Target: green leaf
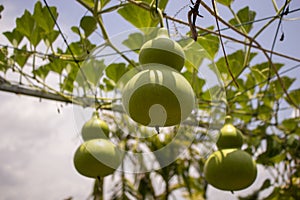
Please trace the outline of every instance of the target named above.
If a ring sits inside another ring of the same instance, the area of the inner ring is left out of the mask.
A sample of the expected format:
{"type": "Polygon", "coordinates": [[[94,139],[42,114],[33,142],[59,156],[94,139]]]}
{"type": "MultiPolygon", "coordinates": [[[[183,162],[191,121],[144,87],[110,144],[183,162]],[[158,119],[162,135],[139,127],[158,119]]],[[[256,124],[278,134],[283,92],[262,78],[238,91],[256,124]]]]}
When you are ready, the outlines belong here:
{"type": "Polygon", "coordinates": [[[283,150],[282,147],[282,142],[283,142],[278,136],[274,135],[269,135],[271,136],[267,136],[267,149],[266,151],[269,157],[273,157],[279,155],[282,151],[283,150]]]}
{"type": "Polygon", "coordinates": [[[234,0],[216,0],[217,2],[226,6],[230,6],[233,1],[234,0]]]}
{"type": "Polygon", "coordinates": [[[234,18],[229,21],[229,23],[235,26],[239,25],[238,26],[238,30],[239,29],[242,31],[246,31],[244,32],[249,33],[252,28],[254,19],[255,19],[256,14],[255,12],[250,10],[248,6],[246,6],[237,12],[237,18],[239,19],[234,18]]]}
{"type": "Polygon", "coordinates": [[[101,77],[102,77],[105,67],[104,60],[96,60],[92,58],[87,60],[82,64],[81,70],[78,71],[78,74],[76,78],[76,82],[78,82],[80,86],[88,86],[88,84],[95,86],[97,86],[99,83],[101,77]]]}
{"type": "Polygon", "coordinates": [[[72,26],[71,29],[72,31],[80,36],[81,36],[81,33],[79,27],[75,26],[72,26]]]}
{"type": "Polygon", "coordinates": [[[61,75],[63,71],[63,69],[65,69],[67,65],[67,62],[64,61],[59,59],[54,59],[49,63],[48,62],[47,66],[49,70],[58,74],[61,75]]]}
{"type": "Polygon", "coordinates": [[[297,151],[298,148],[299,150],[300,145],[298,141],[299,141],[299,136],[296,135],[298,134],[292,134],[288,136],[287,139],[286,146],[290,148],[290,150],[298,152],[297,151]]]}
{"type": "Polygon", "coordinates": [[[268,77],[268,75],[261,70],[254,66],[254,67],[251,68],[251,73],[249,75],[253,76],[260,88],[262,88],[264,84],[260,84],[260,83],[264,83],[264,81],[266,81],[268,77]]]}
{"type": "Polygon", "coordinates": [[[94,8],[94,0],[81,0],[81,2],[82,2],[91,9],[94,8]]]}
{"type": "Polygon", "coordinates": [[[86,16],[82,17],[82,18],[80,22],[80,27],[84,30],[85,34],[85,36],[86,38],[90,36],[96,29],[97,27],[97,23],[94,17],[90,16],[86,16]]]}
{"type": "Polygon", "coordinates": [[[282,161],[286,156],[284,150],[283,144],[283,140],[278,137],[279,136],[273,135],[267,135],[266,141],[267,143],[266,151],[259,155],[257,159],[257,162],[265,165],[273,165],[282,161]]]}
{"type": "MultiPolygon", "coordinates": [[[[151,17],[150,16],[150,11],[148,11],[133,4],[128,4],[118,10],[118,13],[126,20],[133,25],[138,28],[151,27],[156,27],[159,22],[157,21],[153,21],[151,17]]],[[[163,10],[166,6],[168,2],[168,0],[160,0],[159,3],[159,8],[163,10]]],[[[150,4],[152,0],[142,0],[141,2],[148,4],[150,4]]]]}
{"type": "MultiPolygon", "coordinates": [[[[251,71],[252,72],[247,75],[249,81],[250,76],[254,78],[252,86],[248,85],[248,88],[255,86],[253,85],[257,85],[261,88],[263,87],[267,84],[267,80],[270,74],[271,78],[272,77],[275,75],[269,62],[263,62],[265,63],[260,63],[255,65],[250,68],[251,71]],[[270,70],[271,68],[271,72],[270,70]]],[[[278,70],[284,65],[280,63],[273,63],[273,64],[276,68],[278,70]]]]}
{"type": "Polygon", "coordinates": [[[57,19],[58,15],[56,7],[49,7],[51,14],[46,6],[43,7],[41,2],[39,1],[37,1],[37,3],[35,5],[33,16],[34,19],[39,27],[40,27],[47,33],[52,32],[54,28],[55,24],[55,20],[57,19]],[[54,20],[53,18],[54,16],[54,20]]]}
{"type": "Polygon", "coordinates": [[[17,18],[16,22],[17,26],[16,29],[28,39],[35,48],[38,45],[42,38],[41,37],[43,30],[36,24],[34,19],[33,17],[28,10],[25,10],[24,14],[19,18],[17,18]]]}
{"type": "Polygon", "coordinates": [[[279,163],[285,159],[286,158],[286,154],[285,153],[281,153],[275,156],[270,158],[270,161],[274,163],[274,164],[279,163]]]}
{"type": "Polygon", "coordinates": [[[260,105],[262,106],[259,106],[257,110],[258,116],[257,116],[259,120],[265,121],[269,121],[272,118],[273,110],[272,108],[265,105],[260,105]]]}
{"type": "Polygon", "coordinates": [[[291,118],[283,120],[280,126],[278,127],[281,128],[283,130],[284,130],[285,133],[290,133],[297,128],[298,124],[299,123],[295,120],[297,119],[291,118]]]}
{"type": "Polygon", "coordinates": [[[197,70],[198,70],[204,58],[208,58],[209,56],[205,50],[196,42],[193,39],[189,38],[187,39],[183,39],[177,42],[182,46],[182,47],[184,51],[186,59],[185,62],[185,66],[189,72],[193,72],[195,68],[197,70]]]}
{"type": "Polygon", "coordinates": [[[69,43],[69,47],[66,52],[66,53],[71,55],[70,49],[71,50],[74,56],[81,57],[87,55],[87,53],[88,52],[84,51],[83,44],[80,42],[74,42],[70,44],[69,43]]]}
{"type": "Polygon", "coordinates": [[[5,73],[10,67],[8,63],[8,52],[7,47],[3,47],[1,48],[0,49],[0,71],[1,71],[5,73]]]}
{"type": "Polygon", "coordinates": [[[60,87],[62,91],[64,91],[73,92],[74,86],[74,82],[78,74],[78,69],[79,71],[78,65],[77,67],[76,63],[69,63],[66,68],[67,72],[68,70],[68,74],[65,78],[62,84],[60,84],[60,87]]]}
{"type": "Polygon", "coordinates": [[[43,30],[41,28],[37,26],[37,28],[36,26],[32,33],[29,41],[30,41],[33,46],[35,47],[39,44],[42,39],[42,35],[44,35],[43,30]]]}
{"type": "Polygon", "coordinates": [[[118,10],[118,13],[126,20],[133,25],[138,28],[149,27],[153,27],[157,26],[158,22],[156,21],[154,21],[150,18],[150,12],[140,8],[135,5],[131,4],[127,4],[122,8],[118,10]],[[147,17],[148,15],[149,17],[147,17]]]}
{"type": "Polygon", "coordinates": [[[106,73],[107,77],[114,81],[116,84],[120,79],[120,78],[128,71],[126,67],[125,63],[112,63],[114,64],[110,64],[106,69],[106,73]]]}
{"type": "Polygon", "coordinates": [[[69,48],[67,48],[66,53],[70,55],[71,57],[71,53],[70,50],[72,51],[73,55],[81,59],[85,59],[88,55],[96,46],[93,44],[87,39],[83,39],[77,42],[74,42],[70,44],[69,43],[69,48]]]}
{"type": "MultiPolygon", "coordinates": [[[[206,34],[206,35],[199,37],[198,38],[197,42],[206,50],[208,54],[211,58],[211,60],[213,60],[219,49],[219,40],[218,36],[217,36],[210,34],[206,34]]],[[[207,29],[213,30],[213,26],[209,27],[207,29]]],[[[198,33],[200,33],[200,34],[204,31],[202,31],[198,33]]]]}
{"type": "Polygon", "coordinates": [[[23,36],[24,35],[20,34],[20,32],[15,29],[17,28],[14,28],[12,32],[5,32],[3,33],[9,41],[14,47],[18,47],[18,46],[22,40],[23,38],[23,36]]]}
{"type": "Polygon", "coordinates": [[[109,0],[102,0],[100,1],[101,3],[101,10],[104,6],[105,8],[105,4],[106,5],[111,1],[109,0]]]}
{"type": "Polygon", "coordinates": [[[203,89],[202,89],[205,83],[205,80],[201,79],[196,75],[197,76],[193,76],[193,73],[192,73],[188,71],[187,71],[182,74],[189,82],[193,88],[194,91],[197,96],[200,95],[203,91],[203,89]]]}
{"type": "Polygon", "coordinates": [[[34,30],[35,23],[33,18],[31,14],[28,10],[25,10],[23,15],[19,18],[16,19],[16,30],[20,32],[22,34],[29,39],[30,39],[32,32],[33,28],[34,30]]]}
{"type": "Polygon", "coordinates": [[[48,65],[44,65],[42,66],[41,66],[37,69],[31,72],[33,73],[33,74],[39,77],[43,80],[45,80],[47,76],[49,73],[49,67],[48,65]]]}
{"type": "Polygon", "coordinates": [[[296,79],[295,78],[291,78],[286,76],[284,76],[280,78],[282,79],[281,80],[277,79],[271,82],[270,85],[271,94],[275,95],[276,100],[277,99],[279,99],[284,95],[284,91],[281,85],[282,83],[287,91],[289,88],[296,79]]]}
{"type": "Polygon", "coordinates": [[[125,40],[121,43],[123,44],[130,49],[136,51],[134,52],[138,52],[141,47],[144,43],[145,42],[144,35],[140,33],[133,33],[128,36],[128,39],[125,40]]]}
{"type": "MultiPolygon", "coordinates": [[[[231,54],[227,55],[227,58],[229,66],[233,75],[237,80],[238,77],[236,76],[240,75],[240,74],[244,68],[244,65],[245,53],[243,50],[239,50],[231,54]]],[[[228,68],[226,64],[225,59],[224,57],[223,57],[219,59],[215,64],[223,79],[226,84],[225,85],[229,83],[232,79],[228,70],[228,68]]],[[[250,53],[250,57],[249,62],[258,54],[256,53],[250,53]]],[[[210,65],[210,67],[213,71],[214,70],[212,65],[210,65]]]]}
{"type": "Polygon", "coordinates": [[[27,61],[31,54],[31,53],[28,52],[26,45],[25,45],[20,49],[14,49],[14,55],[12,57],[21,68],[23,68],[25,65],[27,61]]]}
{"type": "Polygon", "coordinates": [[[99,87],[103,90],[108,91],[112,91],[115,87],[115,82],[110,79],[104,78],[103,81],[105,84],[105,86],[102,85],[102,87],[99,87]]]}
{"type": "MultiPolygon", "coordinates": [[[[265,63],[260,63],[253,66],[252,68],[255,69],[259,70],[264,76],[265,77],[267,77],[269,74],[270,72],[271,76],[274,76],[275,74],[273,68],[272,70],[272,65],[268,62],[263,62],[265,63]],[[271,69],[271,73],[270,71],[271,69]]],[[[273,63],[273,65],[277,70],[278,71],[285,65],[281,63],[273,63]]]]}
{"type": "Polygon", "coordinates": [[[59,35],[59,31],[54,30],[52,31],[47,33],[44,37],[45,44],[49,47],[52,45],[59,35]]]}
{"type": "Polygon", "coordinates": [[[299,109],[300,105],[300,97],[299,99],[300,93],[300,89],[295,89],[297,90],[294,90],[290,92],[289,91],[289,95],[291,99],[291,101],[289,98],[285,97],[285,100],[292,106],[294,106],[293,102],[294,103],[298,106],[299,109]]]}

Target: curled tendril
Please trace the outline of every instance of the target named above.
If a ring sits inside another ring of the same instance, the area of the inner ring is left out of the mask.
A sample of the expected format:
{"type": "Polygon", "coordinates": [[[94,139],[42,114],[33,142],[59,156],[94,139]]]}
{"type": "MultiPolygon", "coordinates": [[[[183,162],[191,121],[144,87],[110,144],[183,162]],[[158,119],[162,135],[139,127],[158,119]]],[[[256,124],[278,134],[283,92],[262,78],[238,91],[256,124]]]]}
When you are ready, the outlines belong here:
{"type": "Polygon", "coordinates": [[[152,19],[152,20],[157,21],[159,20],[161,28],[162,27],[164,27],[163,20],[163,15],[161,10],[157,7],[156,2],[157,1],[153,0],[150,5],[150,15],[152,19]]]}

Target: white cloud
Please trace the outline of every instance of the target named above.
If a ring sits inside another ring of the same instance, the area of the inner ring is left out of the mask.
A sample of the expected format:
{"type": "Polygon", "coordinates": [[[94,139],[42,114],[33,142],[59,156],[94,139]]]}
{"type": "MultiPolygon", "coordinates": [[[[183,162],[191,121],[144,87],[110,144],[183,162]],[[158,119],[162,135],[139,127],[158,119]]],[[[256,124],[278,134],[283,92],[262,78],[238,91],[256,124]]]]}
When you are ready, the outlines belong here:
{"type": "Polygon", "coordinates": [[[41,103],[35,98],[25,97],[26,96],[19,97],[13,94],[0,93],[1,102],[0,109],[0,164],[0,188],[1,198],[6,199],[18,199],[21,195],[23,200],[40,199],[62,199],[71,196],[78,197],[75,199],[84,199],[88,196],[92,189],[93,180],[85,178],[78,174],[73,167],[73,154],[80,142],[76,133],[74,121],[72,120],[73,110],[71,105],[61,109],[61,115],[56,112],[57,107],[56,103],[45,101],[41,103]]]}

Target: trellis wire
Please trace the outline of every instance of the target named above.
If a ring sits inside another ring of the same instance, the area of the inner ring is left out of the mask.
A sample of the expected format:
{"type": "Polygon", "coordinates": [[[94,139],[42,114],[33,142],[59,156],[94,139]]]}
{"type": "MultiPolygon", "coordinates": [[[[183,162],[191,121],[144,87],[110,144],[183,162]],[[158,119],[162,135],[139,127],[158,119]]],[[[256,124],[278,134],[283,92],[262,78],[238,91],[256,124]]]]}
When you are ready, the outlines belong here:
{"type": "MultiPolygon", "coordinates": [[[[59,56],[57,55],[42,53],[44,52],[32,51],[26,50],[11,46],[3,44],[0,44],[0,46],[5,47],[23,52],[30,54],[37,54],[41,56],[49,57],[54,58],[59,58],[59,56]]],[[[246,22],[239,24],[233,25],[234,27],[238,27],[251,24],[254,24],[258,22],[264,21],[269,19],[276,18],[280,16],[280,14],[272,16],[271,16],[259,19],[246,22]]],[[[74,56],[74,58],[72,59],[65,59],[63,60],[69,61],[80,62],[84,61],[79,59],[74,56]]],[[[98,57],[103,57],[115,55],[118,55],[118,53],[112,53],[108,54],[105,54],[97,56],[98,57]]],[[[121,53],[125,53],[139,50],[138,47],[137,49],[133,49],[129,50],[121,51],[121,53]]],[[[296,9],[288,11],[287,14],[296,12],[300,11],[300,8],[298,8],[296,9]]],[[[230,27],[227,27],[220,29],[220,32],[225,31],[230,29],[230,27]]],[[[206,32],[199,34],[199,36],[204,36],[210,34],[209,32],[206,32]]],[[[65,38],[62,32],[61,34],[63,38],[65,38]]],[[[174,17],[178,15],[178,13],[175,14],[174,17]]],[[[184,8],[187,7],[186,5],[184,8]]],[[[67,45],[68,47],[70,46],[68,45],[67,45]]],[[[174,21],[173,23],[175,23],[174,21]]]]}

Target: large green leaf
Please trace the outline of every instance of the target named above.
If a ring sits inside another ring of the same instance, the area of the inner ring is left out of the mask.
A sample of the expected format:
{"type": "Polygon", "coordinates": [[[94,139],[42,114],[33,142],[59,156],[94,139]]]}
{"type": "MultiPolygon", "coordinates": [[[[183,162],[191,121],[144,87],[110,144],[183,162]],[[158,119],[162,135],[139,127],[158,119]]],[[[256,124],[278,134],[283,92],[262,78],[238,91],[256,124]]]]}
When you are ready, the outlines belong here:
{"type": "Polygon", "coordinates": [[[257,109],[257,114],[258,112],[257,117],[258,119],[263,121],[267,121],[271,120],[273,113],[273,109],[270,107],[264,104],[260,106],[257,109]]]}
{"type": "Polygon", "coordinates": [[[280,99],[283,95],[284,97],[284,91],[281,85],[282,83],[287,91],[289,88],[296,79],[295,78],[291,78],[286,76],[282,76],[280,80],[278,79],[276,79],[270,83],[270,89],[272,94],[274,94],[274,96],[276,99],[280,99]]]}
{"type": "Polygon", "coordinates": [[[31,35],[35,25],[35,22],[31,14],[28,10],[25,10],[23,15],[19,18],[16,19],[16,30],[20,32],[20,33],[24,35],[29,39],[30,39],[31,35]]]}
{"type": "Polygon", "coordinates": [[[37,25],[43,29],[46,33],[52,32],[54,28],[55,24],[55,20],[57,19],[58,15],[56,7],[49,7],[50,11],[50,13],[46,6],[43,7],[40,1],[36,1],[38,2],[35,5],[34,11],[33,15],[32,15],[37,25]],[[54,20],[53,18],[54,16],[54,20]]]}
{"type": "Polygon", "coordinates": [[[115,83],[114,81],[110,79],[104,78],[103,80],[104,84],[100,85],[100,89],[109,92],[107,91],[112,91],[115,87],[115,83]]]}
{"type": "Polygon", "coordinates": [[[20,32],[15,29],[17,28],[14,28],[13,31],[9,32],[9,31],[3,33],[9,41],[14,47],[18,47],[18,46],[22,40],[24,36],[21,34],[20,33],[20,32]]]}
{"type": "Polygon", "coordinates": [[[278,127],[281,129],[286,133],[288,134],[295,130],[296,130],[296,129],[298,126],[299,121],[297,119],[293,118],[291,118],[283,120],[280,126],[278,127]]]}
{"type": "Polygon", "coordinates": [[[85,37],[89,37],[96,29],[97,27],[97,23],[94,17],[90,16],[85,16],[81,19],[80,23],[80,27],[84,30],[85,34],[85,37]]]}
{"type": "Polygon", "coordinates": [[[34,30],[32,32],[31,36],[29,40],[34,47],[38,47],[37,46],[40,42],[42,39],[42,35],[44,35],[44,33],[42,29],[38,26],[36,26],[34,30]]]}
{"type": "MultiPolygon", "coordinates": [[[[198,38],[197,42],[206,50],[208,54],[211,58],[213,60],[219,49],[219,37],[211,34],[206,34],[206,35],[199,37],[198,38]]],[[[210,27],[206,28],[212,30],[213,30],[214,27],[212,26],[210,27]]],[[[200,33],[200,34],[204,32],[202,31],[198,32],[200,33]]]]}
{"type": "Polygon", "coordinates": [[[44,35],[44,39],[45,43],[48,47],[51,46],[58,37],[59,35],[59,31],[54,30],[50,32],[49,32],[44,35]]]}
{"type": "Polygon", "coordinates": [[[185,67],[186,67],[188,71],[192,73],[195,69],[198,70],[204,58],[208,58],[210,57],[207,53],[207,51],[203,48],[196,42],[190,38],[188,39],[184,39],[177,42],[182,46],[185,54],[185,67]]]}
{"type": "MultiPolygon", "coordinates": [[[[272,67],[270,63],[268,62],[264,62],[255,65],[250,68],[251,72],[251,73],[248,74],[248,80],[251,75],[255,80],[255,82],[252,86],[256,85],[257,83],[260,88],[262,88],[267,82],[267,80],[269,76],[271,77],[275,75],[274,70],[272,70],[272,67]]],[[[283,65],[284,64],[278,63],[273,63],[273,64],[278,71],[283,65]]]]}
{"type": "Polygon", "coordinates": [[[249,33],[252,28],[254,19],[255,19],[256,13],[254,11],[250,10],[248,6],[246,6],[237,12],[237,18],[234,18],[229,21],[229,23],[235,26],[238,25],[238,29],[245,30],[246,33],[249,33]]]}
{"type": "Polygon", "coordinates": [[[145,42],[144,35],[140,33],[133,33],[128,36],[128,39],[124,40],[123,43],[126,46],[131,50],[136,51],[134,52],[138,52],[141,47],[144,43],[145,42]]]}
{"type": "Polygon", "coordinates": [[[33,73],[33,74],[39,77],[43,80],[45,80],[48,75],[50,70],[49,69],[48,63],[47,65],[40,66],[39,68],[31,72],[33,73]]]}
{"type": "Polygon", "coordinates": [[[19,18],[16,19],[16,23],[17,25],[16,29],[28,39],[31,44],[35,47],[38,45],[42,38],[43,31],[36,23],[34,18],[28,10],[25,10],[24,14],[19,18]]]}
{"type": "Polygon", "coordinates": [[[300,105],[300,97],[299,99],[300,95],[300,89],[295,89],[297,90],[294,90],[290,92],[289,91],[289,95],[291,99],[291,101],[289,98],[285,97],[286,101],[292,106],[296,106],[294,105],[295,103],[298,107],[299,109],[300,105]]]}
{"type": "MultiPolygon", "coordinates": [[[[245,53],[243,50],[239,50],[235,52],[226,56],[228,61],[229,67],[233,75],[236,79],[238,78],[237,76],[241,74],[242,70],[244,70],[244,63],[245,53]]],[[[215,64],[223,79],[226,84],[230,81],[232,81],[232,79],[229,72],[228,67],[226,64],[225,59],[224,57],[223,57],[219,59],[215,64]]],[[[257,53],[251,53],[250,56],[249,62],[250,62],[257,53]]],[[[213,66],[210,65],[210,67],[213,71],[214,70],[213,66]]]]}
{"type": "Polygon", "coordinates": [[[285,153],[282,151],[284,150],[283,145],[283,140],[278,137],[279,136],[273,135],[267,135],[266,141],[267,143],[266,151],[259,155],[257,159],[257,162],[265,165],[273,165],[280,162],[285,158],[285,153]]]}
{"type": "Polygon", "coordinates": [[[117,83],[124,74],[128,71],[126,67],[125,63],[112,63],[114,64],[110,64],[106,69],[106,73],[107,77],[108,77],[116,83],[117,83]]]}
{"type": "Polygon", "coordinates": [[[182,74],[189,82],[193,88],[194,92],[195,92],[196,96],[200,96],[200,95],[203,91],[203,87],[205,83],[205,80],[204,79],[200,79],[196,74],[194,77],[193,73],[192,73],[188,71],[187,71],[182,74]]]}
{"type": "Polygon", "coordinates": [[[77,75],[78,77],[79,66],[75,63],[68,63],[66,69],[68,73],[64,80],[63,81],[62,85],[61,83],[60,86],[61,90],[64,91],[73,92],[74,86],[74,80],[75,82],[77,75]]]}
{"type": "Polygon", "coordinates": [[[14,49],[14,55],[12,57],[21,68],[23,68],[25,65],[27,61],[31,54],[31,52],[30,54],[27,50],[27,48],[25,44],[21,49],[14,49]]]}
{"type": "Polygon", "coordinates": [[[89,86],[89,85],[96,86],[98,85],[101,77],[102,77],[105,67],[104,60],[97,60],[92,58],[87,60],[83,63],[83,64],[81,68],[78,72],[78,74],[76,78],[76,82],[78,82],[80,86],[90,87],[89,86]]]}
{"type": "MultiPolygon", "coordinates": [[[[160,22],[158,21],[153,21],[151,17],[150,16],[150,12],[136,5],[132,4],[128,4],[118,10],[118,13],[126,20],[133,25],[138,28],[149,27],[155,27],[160,22]]],[[[163,10],[166,6],[168,2],[168,0],[160,0],[159,3],[159,8],[163,10]]],[[[150,4],[152,0],[142,0],[141,2],[148,4],[150,4]]]]}
{"type": "Polygon", "coordinates": [[[67,62],[59,59],[53,59],[52,62],[51,61],[48,65],[48,68],[49,70],[58,74],[61,75],[67,64],[67,62]]]}
{"type": "Polygon", "coordinates": [[[85,39],[83,40],[69,44],[69,48],[66,51],[66,53],[71,55],[71,50],[73,55],[82,59],[86,58],[91,51],[95,48],[95,45],[91,43],[88,39],[85,39]]]}

